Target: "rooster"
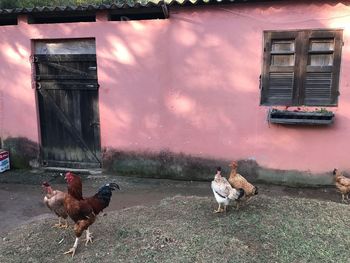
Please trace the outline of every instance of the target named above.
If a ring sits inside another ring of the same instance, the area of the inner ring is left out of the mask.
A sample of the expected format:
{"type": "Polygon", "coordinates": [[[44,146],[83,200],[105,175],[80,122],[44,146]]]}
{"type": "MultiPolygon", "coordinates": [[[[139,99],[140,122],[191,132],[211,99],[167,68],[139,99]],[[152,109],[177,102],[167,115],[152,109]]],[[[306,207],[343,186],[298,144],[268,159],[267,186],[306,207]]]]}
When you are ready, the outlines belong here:
{"type": "Polygon", "coordinates": [[[85,229],[86,231],[86,245],[90,242],[92,243],[93,234],[89,231],[89,227],[93,224],[98,214],[109,205],[113,190],[121,188],[115,183],[104,184],[93,197],[83,198],[82,193],[82,182],[80,177],[68,171],[65,176],[67,183],[68,192],[65,196],[64,201],[64,206],[66,211],[69,216],[75,223],[74,227],[74,231],[76,238],[73,247],[63,254],[72,254],[72,258],[73,257],[77,248],[79,239],[85,229]]]}
{"type": "Polygon", "coordinates": [[[220,213],[224,211],[225,212],[227,211],[227,207],[229,204],[230,200],[239,200],[244,194],[244,193],[243,189],[238,189],[232,188],[227,179],[221,176],[221,167],[217,167],[217,172],[215,176],[213,181],[211,183],[211,187],[214,194],[215,198],[219,205],[217,210],[214,210],[214,213],[220,213]],[[223,210],[221,207],[222,203],[224,206],[223,210]]]}
{"type": "Polygon", "coordinates": [[[59,221],[57,225],[56,223],[53,227],[63,228],[67,228],[68,227],[68,223],[66,219],[67,219],[68,215],[65,210],[64,207],[64,203],[65,193],[61,191],[57,190],[53,190],[51,186],[48,182],[44,182],[43,181],[42,186],[45,192],[44,202],[50,210],[54,212],[58,217],[59,221]],[[61,218],[65,219],[65,224],[61,224],[61,218]]]}
{"type": "MultiPolygon", "coordinates": [[[[253,196],[258,194],[258,188],[250,183],[241,175],[237,173],[237,168],[238,166],[236,162],[232,162],[229,166],[231,167],[231,172],[228,180],[231,186],[235,188],[241,188],[244,190],[245,196],[244,200],[240,200],[243,201],[247,202],[253,196]]],[[[236,209],[238,209],[240,204],[239,203],[241,202],[237,202],[236,205],[236,209]]]]}
{"type": "Polygon", "coordinates": [[[345,201],[345,197],[346,195],[346,199],[349,200],[349,198],[348,196],[350,192],[350,178],[348,178],[342,175],[342,173],[337,170],[339,169],[334,169],[333,174],[335,177],[335,185],[336,187],[342,195],[342,202],[347,202],[345,201]]]}

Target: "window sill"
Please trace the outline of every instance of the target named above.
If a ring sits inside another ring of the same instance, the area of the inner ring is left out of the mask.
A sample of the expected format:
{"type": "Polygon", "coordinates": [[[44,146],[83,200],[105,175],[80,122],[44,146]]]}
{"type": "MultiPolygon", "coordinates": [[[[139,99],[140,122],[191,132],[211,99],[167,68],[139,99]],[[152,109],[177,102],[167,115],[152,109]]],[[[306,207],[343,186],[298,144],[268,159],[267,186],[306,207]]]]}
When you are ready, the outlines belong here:
{"type": "Polygon", "coordinates": [[[268,121],[271,123],[291,125],[329,125],[333,123],[335,116],[333,112],[325,111],[310,112],[302,111],[292,111],[272,109],[268,113],[268,121]]]}

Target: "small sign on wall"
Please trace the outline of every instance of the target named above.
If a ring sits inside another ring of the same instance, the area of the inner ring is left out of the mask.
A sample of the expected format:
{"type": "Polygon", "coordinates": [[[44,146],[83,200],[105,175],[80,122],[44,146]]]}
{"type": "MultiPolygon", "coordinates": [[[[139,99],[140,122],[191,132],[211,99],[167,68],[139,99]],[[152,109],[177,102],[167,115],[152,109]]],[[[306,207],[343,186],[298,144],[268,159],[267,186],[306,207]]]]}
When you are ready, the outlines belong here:
{"type": "Polygon", "coordinates": [[[10,165],[9,152],[4,150],[0,149],[0,173],[10,169],[10,165]]]}

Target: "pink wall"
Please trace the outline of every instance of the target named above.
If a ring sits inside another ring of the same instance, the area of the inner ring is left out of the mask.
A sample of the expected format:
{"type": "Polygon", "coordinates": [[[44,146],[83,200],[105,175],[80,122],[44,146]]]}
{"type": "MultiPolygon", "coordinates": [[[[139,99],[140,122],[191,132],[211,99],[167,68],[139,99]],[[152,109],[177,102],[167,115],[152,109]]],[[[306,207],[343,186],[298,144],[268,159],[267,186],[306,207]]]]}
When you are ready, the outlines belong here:
{"type": "Polygon", "coordinates": [[[0,26],[0,84],[1,136],[25,136],[38,142],[37,119],[35,93],[31,85],[31,68],[29,59],[32,39],[71,38],[95,37],[96,42],[100,96],[101,135],[103,146],[127,149],[145,149],[158,150],[166,148],[178,152],[231,159],[255,159],[259,164],[270,168],[320,172],[328,171],[335,167],[342,169],[350,168],[350,164],[347,155],[350,143],[347,139],[350,128],[350,74],[350,51],[349,47],[350,33],[350,7],[343,4],[304,4],[284,1],[276,4],[248,4],[189,8],[171,9],[169,20],[117,22],[99,21],[95,23],[54,24],[46,25],[29,25],[23,22],[18,26],[0,26]],[[344,28],[344,43],[343,47],[339,107],[330,109],[336,113],[336,122],[330,127],[305,128],[301,127],[269,125],[266,120],[268,108],[260,106],[259,76],[261,72],[263,30],[309,29],[344,28]]]}

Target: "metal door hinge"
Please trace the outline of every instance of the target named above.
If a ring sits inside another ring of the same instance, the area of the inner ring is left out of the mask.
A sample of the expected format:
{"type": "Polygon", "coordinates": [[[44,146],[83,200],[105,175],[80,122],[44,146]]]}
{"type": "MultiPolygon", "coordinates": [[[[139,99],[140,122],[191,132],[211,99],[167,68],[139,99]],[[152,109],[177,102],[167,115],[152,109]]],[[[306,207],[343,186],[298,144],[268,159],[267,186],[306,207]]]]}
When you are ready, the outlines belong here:
{"type": "Polygon", "coordinates": [[[31,55],[31,60],[33,63],[37,63],[38,61],[38,57],[33,55],[32,57],[31,55]]]}

